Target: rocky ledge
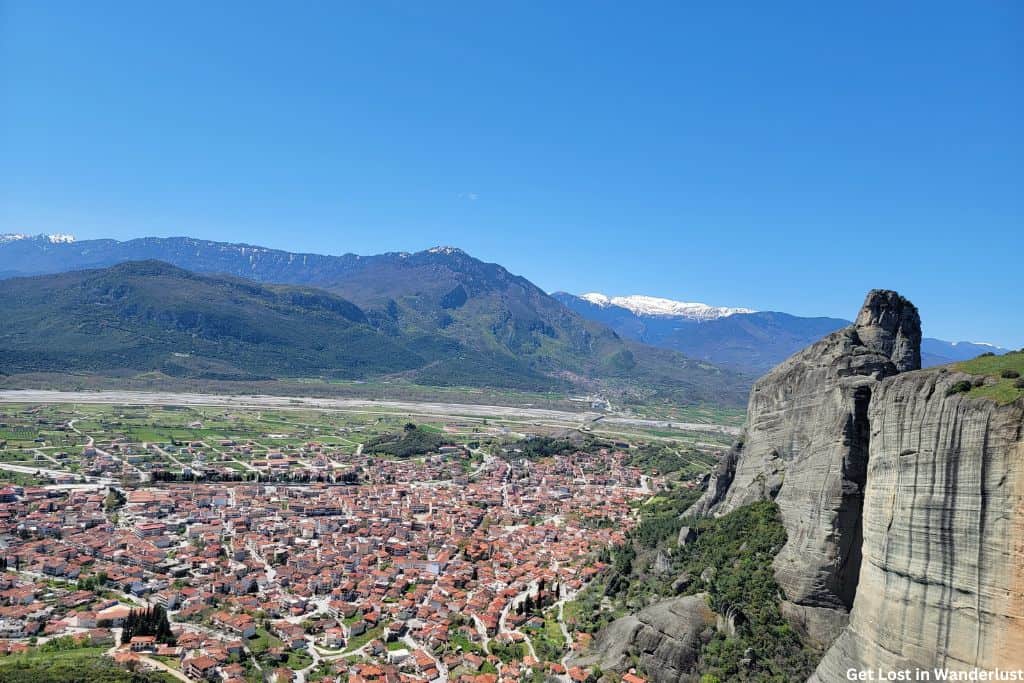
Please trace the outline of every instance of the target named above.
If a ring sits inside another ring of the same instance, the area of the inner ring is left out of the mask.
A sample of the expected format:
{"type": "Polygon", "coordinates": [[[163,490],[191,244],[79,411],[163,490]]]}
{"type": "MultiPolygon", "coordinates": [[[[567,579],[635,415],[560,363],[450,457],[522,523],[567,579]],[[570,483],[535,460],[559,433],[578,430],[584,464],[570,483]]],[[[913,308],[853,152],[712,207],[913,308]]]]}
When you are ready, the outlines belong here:
{"type": "Polygon", "coordinates": [[[575,658],[572,664],[583,666],[597,666],[604,670],[624,671],[634,665],[648,673],[653,683],[675,683],[690,676],[697,662],[703,643],[710,639],[720,619],[708,606],[708,597],[706,592],[662,601],[639,612],[616,620],[603,629],[591,649],[592,654],[575,658]]]}

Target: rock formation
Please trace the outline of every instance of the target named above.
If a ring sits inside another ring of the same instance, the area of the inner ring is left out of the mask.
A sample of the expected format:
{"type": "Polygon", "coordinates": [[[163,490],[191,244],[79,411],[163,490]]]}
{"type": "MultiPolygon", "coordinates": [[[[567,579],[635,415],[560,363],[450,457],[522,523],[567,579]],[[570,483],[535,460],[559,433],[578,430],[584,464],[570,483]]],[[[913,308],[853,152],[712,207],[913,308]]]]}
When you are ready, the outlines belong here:
{"type": "Polygon", "coordinates": [[[797,623],[806,625],[806,632],[827,640],[836,635],[852,605],[860,563],[860,522],[869,446],[867,412],[872,392],[881,379],[920,367],[920,318],[914,305],[894,292],[875,290],[869,293],[855,323],[828,336],[782,363],[753,385],[748,408],[746,433],[712,475],[707,492],[688,512],[720,515],[762,498],[776,499],[789,539],[775,561],[776,578],[791,604],[785,606],[790,613],[802,613],[797,623]]]}
{"type": "Polygon", "coordinates": [[[967,376],[942,367],[920,372],[920,321],[916,307],[893,291],[871,291],[853,325],[832,334],[785,361],[756,383],[749,398],[746,433],[710,476],[706,492],[688,513],[720,515],[762,498],[777,501],[788,541],[773,563],[776,579],[786,594],[782,612],[813,641],[830,647],[812,680],[827,683],[846,680],[847,669],[888,670],[911,668],[991,669],[1024,666],[1024,400],[1005,405],[960,394],[947,395],[946,389],[967,376]]]}
{"type": "Polygon", "coordinates": [[[603,670],[625,670],[634,657],[642,670],[649,673],[653,683],[674,683],[688,676],[697,662],[704,640],[710,638],[720,618],[708,607],[706,592],[662,601],[639,612],[616,620],[602,630],[592,649],[595,654],[575,658],[571,664],[585,666],[597,665],[603,670]]]}
{"type": "Polygon", "coordinates": [[[945,392],[951,385],[970,376],[941,369],[904,374],[882,383],[874,392],[868,415],[872,429],[863,515],[863,560],[850,623],[824,657],[812,681],[828,682],[846,680],[847,669],[899,670],[943,668],[962,671],[1023,668],[1024,660],[1024,401],[1007,405],[945,392]]]}

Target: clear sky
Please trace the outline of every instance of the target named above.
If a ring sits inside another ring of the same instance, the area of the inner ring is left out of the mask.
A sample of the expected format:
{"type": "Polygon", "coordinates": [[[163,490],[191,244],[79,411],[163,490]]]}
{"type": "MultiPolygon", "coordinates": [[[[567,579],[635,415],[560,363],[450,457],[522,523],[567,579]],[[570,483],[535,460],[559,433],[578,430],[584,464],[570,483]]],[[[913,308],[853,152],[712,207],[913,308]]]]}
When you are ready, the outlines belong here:
{"type": "Polygon", "coordinates": [[[919,304],[928,335],[1024,346],[1024,105],[1024,2],[693,3],[571,2],[279,2],[61,2],[0,0],[0,231],[73,232],[80,238],[185,235],[322,253],[410,251],[448,243],[528,277],[547,290],[637,293],[814,315],[852,317],[869,287],[897,288],[919,304]]]}

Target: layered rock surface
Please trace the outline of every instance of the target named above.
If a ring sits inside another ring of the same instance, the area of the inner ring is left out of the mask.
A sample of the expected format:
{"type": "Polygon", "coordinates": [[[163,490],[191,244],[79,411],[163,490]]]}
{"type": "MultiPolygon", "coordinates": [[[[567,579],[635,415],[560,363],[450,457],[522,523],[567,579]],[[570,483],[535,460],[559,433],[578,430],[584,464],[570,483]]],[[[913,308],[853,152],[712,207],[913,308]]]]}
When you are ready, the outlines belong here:
{"type": "Polygon", "coordinates": [[[787,543],[775,560],[776,578],[791,603],[788,610],[804,612],[802,621],[814,627],[807,631],[833,631],[843,624],[853,600],[860,560],[860,520],[869,444],[867,413],[872,391],[882,379],[920,366],[920,318],[913,304],[892,291],[876,290],[869,293],[855,324],[829,335],[781,364],[754,384],[748,405],[747,428],[741,444],[734,448],[712,475],[707,492],[688,512],[720,515],[760,499],[775,498],[788,534],[787,543]]]}
{"type": "Polygon", "coordinates": [[[846,680],[846,670],[953,669],[1018,669],[1024,666],[1024,406],[1020,400],[1008,405],[945,392],[952,384],[969,376],[940,369],[904,374],[886,381],[876,388],[870,406],[871,439],[863,521],[863,562],[850,623],[824,657],[812,681],[828,682],[846,680]]]}
{"type": "Polygon", "coordinates": [[[757,500],[772,498],[778,503],[788,541],[773,563],[776,579],[785,592],[784,614],[813,641],[826,646],[834,639],[812,680],[828,683],[847,680],[847,670],[1022,668],[1024,659],[1024,401],[1006,405],[957,393],[947,396],[947,389],[967,376],[942,367],[920,372],[920,320],[915,306],[893,291],[871,291],[855,322],[793,356],[756,383],[749,399],[746,434],[713,471],[706,492],[688,513],[720,515],[757,500]]]}

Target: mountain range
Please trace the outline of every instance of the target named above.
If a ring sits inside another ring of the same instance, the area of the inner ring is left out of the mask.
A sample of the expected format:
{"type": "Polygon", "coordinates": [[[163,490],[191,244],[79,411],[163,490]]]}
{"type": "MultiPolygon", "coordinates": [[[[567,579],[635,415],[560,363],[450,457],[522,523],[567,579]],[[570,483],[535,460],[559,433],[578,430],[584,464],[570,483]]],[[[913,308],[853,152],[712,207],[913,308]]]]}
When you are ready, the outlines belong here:
{"type": "Polygon", "coordinates": [[[31,372],[160,372],[167,375],[221,379],[252,379],[268,377],[401,378],[427,385],[489,386],[538,391],[570,389],[612,393],[621,400],[644,400],[654,397],[683,401],[741,405],[751,378],[668,350],[625,339],[606,326],[579,316],[524,278],[450,247],[366,257],[303,254],[184,238],[74,241],[41,237],[0,239],[0,302],[9,322],[0,334],[0,370],[8,374],[31,372]]]}
{"type": "MultiPolygon", "coordinates": [[[[683,402],[708,401],[739,406],[752,380],[798,350],[849,323],[844,320],[675,301],[651,296],[549,295],[526,279],[453,247],[365,256],[309,254],[183,237],[77,241],[69,235],[0,235],[0,300],[10,322],[0,336],[3,372],[130,370],[200,378],[326,377],[331,378],[401,377],[427,385],[489,386],[540,391],[572,389],[613,393],[627,400],[662,395],[683,402]],[[130,340],[152,340],[136,347],[130,340]]],[[[922,345],[924,365],[944,364],[1001,348],[925,339],[922,345]]]]}
{"type": "MultiPolygon", "coordinates": [[[[763,374],[793,354],[829,334],[850,325],[850,321],[838,318],[797,316],[782,312],[760,311],[737,307],[718,307],[700,303],[682,302],[650,296],[610,296],[598,293],[576,295],[556,291],[552,296],[585,318],[605,324],[625,338],[684,353],[688,356],[742,372],[758,375],[763,374]]],[[[923,366],[930,367],[973,358],[985,352],[1004,353],[1009,350],[988,344],[967,342],[952,342],[926,337],[921,344],[923,366]]]]}

